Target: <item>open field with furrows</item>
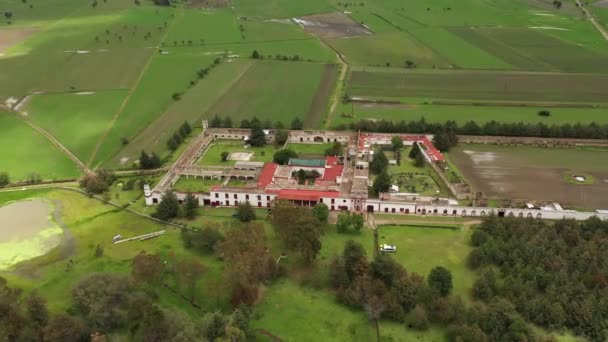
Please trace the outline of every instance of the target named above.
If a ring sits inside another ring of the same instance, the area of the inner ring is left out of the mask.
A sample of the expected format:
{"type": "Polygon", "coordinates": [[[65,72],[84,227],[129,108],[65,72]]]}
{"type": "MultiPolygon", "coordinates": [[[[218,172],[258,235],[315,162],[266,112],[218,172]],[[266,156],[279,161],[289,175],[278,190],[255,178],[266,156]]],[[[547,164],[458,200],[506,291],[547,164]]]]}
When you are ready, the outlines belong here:
{"type": "Polygon", "coordinates": [[[23,121],[17,118],[11,113],[4,113],[0,112],[0,127],[2,127],[2,134],[0,134],[0,146],[4,146],[0,151],[0,172],[8,172],[11,181],[19,181],[24,180],[32,173],[37,173],[45,180],[77,178],[80,174],[78,167],[61,151],[53,145],[44,137],[39,133],[35,131],[23,121]]]}
{"type": "Polygon", "coordinates": [[[604,149],[551,149],[531,147],[519,147],[488,145],[459,145],[448,154],[450,160],[459,170],[475,191],[483,191],[489,198],[502,199],[518,199],[542,201],[555,201],[575,208],[600,209],[608,207],[608,151],[604,149]],[[578,175],[582,176],[590,182],[578,182],[573,179],[578,175]]]}
{"type": "Polygon", "coordinates": [[[450,31],[472,44],[498,57],[521,70],[576,72],[599,73],[604,73],[608,72],[606,61],[608,54],[592,51],[581,47],[575,43],[571,43],[533,29],[526,28],[451,28],[450,31]]]}
{"type": "Polygon", "coordinates": [[[317,96],[328,98],[328,92],[320,94],[316,91],[326,83],[332,84],[336,74],[334,67],[316,63],[288,61],[284,62],[259,61],[252,65],[239,80],[208,112],[212,115],[216,114],[226,117],[230,117],[234,122],[255,117],[262,120],[280,121],[287,124],[297,117],[304,121],[306,127],[316,127],[323,121],[327,101],[315,101],[317,96]],[[329,73],[331,77],[326,77],[324,73],[329,73]]]}
{"type": "Polygon", "coordinates": [[[193,126],[201,125],[201,119],[213,117],[208,111],[219,98],[235,84],[238,80],[249,68],[253,64],[253,60],[243,59],[226,60],[226,61],[215,68],[204,78],[186,92],[179,101],[173,101],[166,110],[153,121],[126,146],[104,164],[110,167],[123,167],[128,166],[139,157],[141,150],[152,152],[152,150],[163,157],[168,153],[167,141],[186,120],[193,126]]]}
{"type": "Polygon", "coordinates": [[[54,136],[80,159],[86,161],[93,151],[97,142],[101,138],[113,115],[120,105],[126,95],[126,91],[122,90],[115,91],[53,94],[32,95],[22,110],[30,118],[36,123],[54,136]]]}
{"type": "Polygon", "coordinates": [[[570,108],[548,107],[528,107],[488,105],[442,105],[424,104],[425,99],[411,99],[398,104],[380,103],[356,103],[340,104],[337,108],[337,114],[332,121],[332,125],[345,124],[364,119],[378,120],[383,119],[398,122],[402,120],[408,121],[413,120],[418,120],[423,117],[429,122],[444,123],[451,119],[461,125],[469,121],[474,121],[480,124],[494,120],[498,122],[527,122],[534,123],[541,122],[548,125],[559,124],[592,123],[608,123],[608,108],[570,108]],[[548,118],[537,115],[540,110],[549,110],[551,114],[548,118]]]}
{"type": "Polygon", "coordinates": [[[608,98],[608,88],[603,86],[608,83],[608,75],[567,74],[545,73],[520,73],[469,71],[409,71],[401,70],[397,72],[379,68],[360,68],[352,71],[347,89],[349,96],[367,98],[423,98],[429,101],[436,101],[447,100],[465,104],[473,104],[478,102],[533,103],[537,104],[550,103],[605,103],[608,98]]]}

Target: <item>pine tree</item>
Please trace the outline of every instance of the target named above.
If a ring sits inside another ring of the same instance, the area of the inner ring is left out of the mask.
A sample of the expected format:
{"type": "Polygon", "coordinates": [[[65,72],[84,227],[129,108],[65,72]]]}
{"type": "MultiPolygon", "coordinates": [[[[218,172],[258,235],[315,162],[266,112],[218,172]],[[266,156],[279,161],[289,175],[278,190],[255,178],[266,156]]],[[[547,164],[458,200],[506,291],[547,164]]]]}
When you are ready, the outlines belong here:
{"type": "Polygon", "coordinates": [[[179,210],[179,203],[177,198],[175,194],[171,191],[167,191],[163,196],[160,203],[156,209],[156,211],[153,216],[163,221],[167,221],[178,216],[179,210]]]}
{"type": "Polygon", "coordinates": [[[197,209],[199,206],[199,202],[195,195],[191,193],[188,193],[185,200],[185,214],[186,218],[191,219],[195,218],[197,214],[197,209]]]}
{"type": "Polygon", "coordinates": [[[150,157],[146,152],[142,150],[139,161],[140,163],[140,167],[144,169],[149,169],[150,167],[150,157]]]}
{"type": "Polygon", "coordinates": [[[374,191],[378,194],[385,192],[386,192],[390,189],[391,183],[391,179],[389,175],[386,171],[381,172],[376,178],[373,183],[373,187],[374,191]]]}

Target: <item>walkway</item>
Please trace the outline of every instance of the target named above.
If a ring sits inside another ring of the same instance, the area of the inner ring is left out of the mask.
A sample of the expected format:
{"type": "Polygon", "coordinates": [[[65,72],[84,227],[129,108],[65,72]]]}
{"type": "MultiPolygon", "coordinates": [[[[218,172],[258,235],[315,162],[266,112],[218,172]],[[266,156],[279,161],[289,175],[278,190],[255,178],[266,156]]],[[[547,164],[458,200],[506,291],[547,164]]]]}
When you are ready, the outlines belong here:
{"type": "Polygon", "coordinates": [[[590,20],[591,22],[607,41],[608,39],[608,31],[599,23],[596,20],[591,13],[580,1],[581,0],[576,0],[578,7],[580,7],[585,14],[586,18],[590,20]]]}

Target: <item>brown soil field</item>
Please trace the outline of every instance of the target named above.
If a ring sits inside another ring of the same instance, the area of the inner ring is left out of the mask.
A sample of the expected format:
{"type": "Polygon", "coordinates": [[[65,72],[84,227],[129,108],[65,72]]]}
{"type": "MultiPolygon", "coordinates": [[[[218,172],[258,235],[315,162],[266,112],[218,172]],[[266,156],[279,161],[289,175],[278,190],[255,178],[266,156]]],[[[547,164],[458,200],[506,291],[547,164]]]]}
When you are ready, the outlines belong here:
{"type": "Polygon", "coordinates": [[[449,158],[457,167],[475,191],[483,191],[490,199],[513,199],[535,201],[554,201],[570,207],[589,209],[608,209],[608,149],[549,149],[533,147],[520,147],[489,145],[471,145],[461,144],[449,152],[449,158]],[[580,173],[593,176],[596,180],[592,185],[573,184],[565,180],[571,173],[580,173]]]}
{"type": "Polygon", "coordinates": [[[30,36],[39,30],[35,28],[20,28],[16,29],[10,28],[4,28],[0,30],[0,54],[2,54],[5,50],[14,45],[25,40],[30,36]]]}
{"type": "Polygon", "coordinates": [[[342,13],[331,13],[314,15],[297,18],[295,20],[298,24],[302,26],[304,30],[321,38],[339,38],[373,34],[372,32],[362,25],[356,22],[346,15],[342,13]]]}

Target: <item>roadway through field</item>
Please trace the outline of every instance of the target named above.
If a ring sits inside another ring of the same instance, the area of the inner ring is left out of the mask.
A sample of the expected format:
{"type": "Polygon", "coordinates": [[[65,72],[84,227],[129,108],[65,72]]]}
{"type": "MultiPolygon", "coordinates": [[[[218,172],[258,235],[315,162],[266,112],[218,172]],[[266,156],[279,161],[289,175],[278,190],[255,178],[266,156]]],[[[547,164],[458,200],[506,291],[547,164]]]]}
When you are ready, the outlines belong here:
{"type": "MultiPolygon", "coordinates": [[[[98,152],[104,142],[120,116],[124,111],[131,98],[138,88],[144,76],[152,63],[154,52],[149,57],[144,67],[140,73],[134,85],[132,86],[127,95],[115,113],[103,134],[98,141],[87,162],[88,167],[93,163],[98,152]]],[[[158,49],[166,38],[171,29],[171,27],[177,20],[178,15],[182,13],[182,7],[177,8],[174,18],[168,26],[155,48],[158,49]]],[[[96,169],[102,162],[101,162],[92,169],[96,169]]]]}
{"type": "Polygon", "coordinates": [[[586,18],[590,20],[591,22],[604,38],[608,41],[608,31],[599,23],[596,20],[590,12],[591,11],[588,11],[586,7],[584,7],[580,0],[576,0],[577,5],[580,7],[585,14],[586,18]]]}

